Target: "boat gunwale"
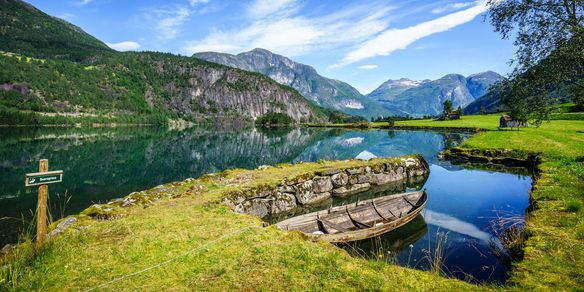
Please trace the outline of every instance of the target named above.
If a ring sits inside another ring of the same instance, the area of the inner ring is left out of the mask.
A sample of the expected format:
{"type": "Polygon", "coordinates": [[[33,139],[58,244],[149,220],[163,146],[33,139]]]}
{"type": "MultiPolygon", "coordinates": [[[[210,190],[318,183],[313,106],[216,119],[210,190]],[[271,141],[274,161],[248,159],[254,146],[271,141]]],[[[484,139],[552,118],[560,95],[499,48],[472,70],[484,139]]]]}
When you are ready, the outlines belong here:
{"type": "MultiPolygon", "coordinates": [[[[422,193],[422,196],[418,199],[423,199],[423,202],[408,212],[406,216],[389,221],[385,219],[382,225],[375,225],[371,227],[348,231],[331,234],[318,234],[306,233],[298,230],[307,236],[312,241],[322,240],[334,243],[339,242],[344,242],[360,240],[377,236],[398,228],[408,223],[421,213],[427,202],[427,194],[425,189],[424,191],[408,192],[395,195],[389,195],[387,200],[393,200],[410,195],[422,193]]],[[[275,224],[276,227],[283,230],[295,230],[297,229],[286,229],[292,219],[307,219],[296,223],[300,224],[318,220],[318,214],[330,214],[328,210],[323,210],[302,215],[285,220],[275,224]],[[282,223],[290,222],[287,224],[282,224],[282,223]]],[[[371,203],[375,203],[379,197],[367,200],[354,203],[356,207],[371,203]]],[[[340,210],[345,209],[347,205],[334,207],[340,210]]]]}

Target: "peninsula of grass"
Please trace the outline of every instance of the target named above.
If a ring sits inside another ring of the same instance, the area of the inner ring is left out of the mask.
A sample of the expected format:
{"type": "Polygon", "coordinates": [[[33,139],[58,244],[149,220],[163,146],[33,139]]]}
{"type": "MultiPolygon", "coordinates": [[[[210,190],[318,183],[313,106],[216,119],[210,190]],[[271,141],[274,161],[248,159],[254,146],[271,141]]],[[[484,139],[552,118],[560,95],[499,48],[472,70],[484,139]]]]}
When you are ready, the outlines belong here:
{"type": "Polygon", "coordinates": [[[346,251],[328,243],[306,241],[299,232],[284,232],[271,227],[263,227],[261,220],[254,216],[234,213],[222,204],[222,197],[236,190],[280,183],[283,178],[294,179],[310,173],[325,172],[330,169],[369,166],[373,167],[378,163],[392,163],[390,159],[358,160],[289,164],[285,164],[254,170],[237,169],[164,185],[146,191],[133,193],[124,199],[107,204],[92,206],[76,217],[78,221],[66,232],[52,239],[44,249],[35,252],[24,242],[3,264],[10,264],[1,271],[0,290],[53,291],[86,290],[94,288],[98,290],[144,290],[148,291],[177,290],[249,291],[254,290],[391,290],[397,288],[407,290],[469,290],[482,288],[459,280],[444,278],[438,274],[405,268],[381,262],[352,257],[346,251]],[[129,204],[122,208],[123,201],[129,204]]]}

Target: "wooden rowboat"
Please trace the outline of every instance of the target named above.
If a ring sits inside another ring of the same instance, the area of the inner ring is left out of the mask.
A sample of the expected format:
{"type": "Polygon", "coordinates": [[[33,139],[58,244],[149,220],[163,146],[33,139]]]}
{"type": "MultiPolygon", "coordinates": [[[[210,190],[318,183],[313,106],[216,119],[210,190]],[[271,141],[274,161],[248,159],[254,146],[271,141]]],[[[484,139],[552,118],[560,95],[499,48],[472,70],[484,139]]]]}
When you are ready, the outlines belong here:
{"type": "Polygon", "coordinates": [[[276,227],[282,230],[297,230],[302,232],[312,240],[322,240],[330,242],[349,242],[378,236],[404,225],[414,219],[423,209],[427,200],[426,190],[385,196],[336,207],[291,218],[277,223],[276,227]]]}

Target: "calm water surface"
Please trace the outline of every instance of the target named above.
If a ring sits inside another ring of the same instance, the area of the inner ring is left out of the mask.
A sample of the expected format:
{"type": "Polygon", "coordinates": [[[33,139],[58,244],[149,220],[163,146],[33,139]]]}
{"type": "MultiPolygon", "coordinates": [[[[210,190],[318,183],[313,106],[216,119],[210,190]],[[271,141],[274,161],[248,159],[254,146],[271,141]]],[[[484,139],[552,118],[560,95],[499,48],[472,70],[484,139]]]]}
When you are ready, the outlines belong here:
{"type": "Polygon", "coordinates": [[[343,246],[351,252],[367,257],[385,260],[421,269],[429,269],[428,254],[442,238],[445,248],[444,272],[458,278],[503,283],[510,268],[491,252],[493,233],[490,226],[497,214],[524,214],[529,202],[530,177],[526,174],[521,175],[508,173],[466,169],[437,159],[438,151],[454,146],[468,138],[468,134],[421,131],[394,131],[378,130],[366,131],[335,129],[297,129],[275,130],[247,129],[190,129],[182,131],[169,131],[157,128],[79,129],[5,129],[0,130],[0,244],[14,242],[30,220],[36,203],[36,188],[24,188],[23,173],[36,172],[40,158],[48,158],[51,170],[61,169],[65,171],[64,183],[50,185],[51,211],[54,217],[77,213],[93,203],[102,202],[164,183],[233,168],[255,168],[264,164],[332,159],[384,157],[416,153],[422,154],[432,167],[428,180],[409,185],[398,185],[357,195],[345,200],[335,200],[333,204],[338,205],[364,198],[380,196],[401,191],[428,188],[429,201],[422,215],[404,227],[378,238],[343,246]],[[66,193],[70,200],[64,204],[66,193]]]}

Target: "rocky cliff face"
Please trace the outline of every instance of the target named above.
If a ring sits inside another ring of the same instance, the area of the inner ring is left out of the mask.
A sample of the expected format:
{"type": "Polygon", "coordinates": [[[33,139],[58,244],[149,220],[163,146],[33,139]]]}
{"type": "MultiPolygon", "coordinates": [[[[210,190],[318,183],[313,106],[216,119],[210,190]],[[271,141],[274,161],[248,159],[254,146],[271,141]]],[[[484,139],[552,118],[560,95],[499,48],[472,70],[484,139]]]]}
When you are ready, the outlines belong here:
{"type": "Polygon", "coordinates": [[[224,66],[209,66],[205,64],[192,65],[188,62],[178,64],[171,62],[159,65],[158,74],[171,79],[180,79],[157,86],[162,90],[152,90],[144,97],[166,110],[177,111],[188,116],[202,118],[210,116],[221,118],[231,118],[239,116],[245,118],[254,119],[269,112],[284,113],[296,121],[326,121],[326,117],[318,111],[317,107],[309,103],[293,89],[284,87],[263,76],[224,66]]]}
{"type": "Polygon", "coordinates": [[[442,112],[443,106],[443,102],[448,99],[452,101],[454,108],[459,106],[464,107],[487,93],[490,86],[496,82],[504,78],[495,72],[487,72],[475,74],[467,77],[457,74],[449,74],[437,80],[431,81],[430,80],[418,81],[408,79],[390,80],[384,83],[378,88],[368,95],[367,97],[383,103],[383,105],[395,115],[409,115],[414,116],[433,115],[437,115],[442,112]]]}
{"type": "Polygon", "coordinates": [[[255,50],[234,55],[211,52],[206,52],[194,54],[193,57],[249,71],[257,72],[265,75],[282,84],[290,86],[297,90],[305,97],[324,107],[338,110],[350,114],[368,117],[382,115],[387,112],[384,108],[374,101],[366,99],[354,88],[348,84],[337,80],[326,78],[318,74],[316,70],[310,66],[295,62],[283,56],[272,53],[264,49],[253,49],[255,50]]]}

